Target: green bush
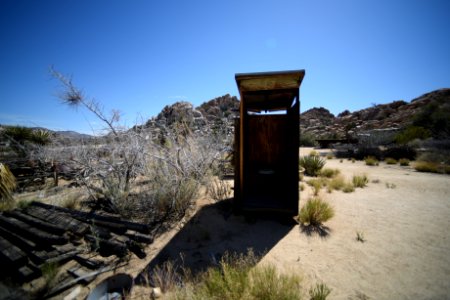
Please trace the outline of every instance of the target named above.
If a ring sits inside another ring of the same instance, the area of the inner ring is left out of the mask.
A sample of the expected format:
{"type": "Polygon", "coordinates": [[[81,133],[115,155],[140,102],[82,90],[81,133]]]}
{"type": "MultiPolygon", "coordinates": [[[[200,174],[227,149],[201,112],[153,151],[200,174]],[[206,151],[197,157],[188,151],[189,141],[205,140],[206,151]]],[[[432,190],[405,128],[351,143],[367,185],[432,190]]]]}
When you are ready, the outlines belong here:
{"type": "Polygon", "coordinates": [[[397,164],[397,160],[393,158],[389,158],[389,157],[385,159],[385,161],[386,163],[391,165],[396,164],[397,164]]]}
{"type": "Polygon", "coordinates": [[[330,219],[334,216],[334,210],[328,203],[317,197],[308,200],[305,205],[301,208],[299,216],[299,221],[303,224],[314,226],[319,226],[330,219]]]}
{"type": "Polygon", "coordinates": [[[301,133],[300,135],[300,139],[299,143],[301,147],[313,147],[317,146],[317,144],[316,140],[314,136],[308,133],[301,133]]]}
{"type": "Polygon", "coordinates": [[[379,162],[378,161],[375,157],[371,156],[369,156],[364,159],[365,160],[365,164],[369,166],[378,166],[379,162]]]}
{"type": "Polygon", "coordinates": [[[399,161],[400,166],[409,166],[410,162],[409,159],[403,158],[402,157],[399,161]]]}
{"type": "Polygon", "coordinates": [[[305,156],[301,157],[299,161],[300,167],[303,167],[305,170],[305,174],[311,176],[317,176],[322,168],[323,168],[326,162],[326,161],[319,156],[318,156],[312,155],[314,156],[305,156]]]}
{"type": "Polygon", "coordinates": [[[396,143],[401,144],[406,144],[416,139],[425,139],[431,136],[431,132],[429,130],[419,126],[410,126],[406,128],[401,132],[396,135],[394,139],[396,143]]]}
{"type": "Polygon", "coordinates": [[[352,181],[354,187],[357,188],[362,188],[366,186],[369,181],[367,176],[364,174],[362,175],[357,175],[353,176],[352,181]]]}

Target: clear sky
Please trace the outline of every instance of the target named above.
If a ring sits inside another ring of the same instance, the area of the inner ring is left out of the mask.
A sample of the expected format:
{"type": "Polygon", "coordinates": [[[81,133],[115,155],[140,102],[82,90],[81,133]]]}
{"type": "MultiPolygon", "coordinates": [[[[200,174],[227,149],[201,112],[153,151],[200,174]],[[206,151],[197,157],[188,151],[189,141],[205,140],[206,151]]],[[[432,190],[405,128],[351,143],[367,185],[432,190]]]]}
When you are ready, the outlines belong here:
{"type": "Polygon", "coordinates": [[[432,90],[450,86],[450,0],[297,0],[257,1],[135,0],[131,1],[107,0],[0,0],[0,124],[15,124],[92,133],[91,127],[98,128],[98,121],[86,111],[72,109],[59,103],[55,95],[58,90],[56,81],[51,79],[48,70],[51,65],[64,74],[72,75],[75,84],[104,105],[105,110],[121,110],[123,123],[130,126],[154,116],[166,105],[182,100],[191,102],[196,105],[225,94],[238,95],[234,73],[306,69],[306,74],[300,90],[302,111],[321,105],[336,115],[346,109],[352,111],[395,100],[410,100],[432,90]]]}

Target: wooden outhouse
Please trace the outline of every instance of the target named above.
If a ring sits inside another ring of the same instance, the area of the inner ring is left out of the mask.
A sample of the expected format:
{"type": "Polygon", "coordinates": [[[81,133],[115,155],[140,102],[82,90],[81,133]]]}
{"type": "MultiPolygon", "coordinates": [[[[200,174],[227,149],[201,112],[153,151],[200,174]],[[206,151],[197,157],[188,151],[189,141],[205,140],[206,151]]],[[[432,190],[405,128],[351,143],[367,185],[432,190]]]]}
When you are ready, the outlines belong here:
{"type": "Polygon", "coordinates": [[[234,75],[240,94],[240,118],[236,119],[235,128],[235,171],[234,206],[235,210],[243,212],[276,212],[291,215],[297,215],[299,203],[298,163],[299,157],[299,88],[305,74],[304,70],[240,74],[234,75]]]}

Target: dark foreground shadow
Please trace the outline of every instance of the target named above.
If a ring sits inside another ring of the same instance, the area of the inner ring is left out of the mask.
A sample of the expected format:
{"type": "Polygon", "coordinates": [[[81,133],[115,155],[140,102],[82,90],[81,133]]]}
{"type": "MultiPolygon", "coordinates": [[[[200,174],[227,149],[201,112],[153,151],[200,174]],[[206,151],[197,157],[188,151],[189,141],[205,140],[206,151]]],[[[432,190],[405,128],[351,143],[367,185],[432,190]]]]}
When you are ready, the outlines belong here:
{"type": "Polygon", "coordinates": [[[135,284],[147,284],[149,275],[156,266],[160,266],[170,260],[176,269],[188,268],[193,276],[212,266],[216,266],[225,253],[236,254],[247,254],[248,249],[252,249],[254,254],[260,258],[272,248],[295,227],[295,222],[282,222],[278,219],[270,218],[266,216],[246,218],[242,216],[238,216],[231,213],[231,204],[229,200],[202,207],[190,220],[170,241],[136,278],[135,284]]]}
{"type": "Polygon", "coordinates": [[[331,230],[329,227],[322,225],[305,225],[301,224],[300,227],[301,232],[307,235],[308,236],[316,235],[316,234],[323,238],[327,238],[331,232],[331,230]]]}

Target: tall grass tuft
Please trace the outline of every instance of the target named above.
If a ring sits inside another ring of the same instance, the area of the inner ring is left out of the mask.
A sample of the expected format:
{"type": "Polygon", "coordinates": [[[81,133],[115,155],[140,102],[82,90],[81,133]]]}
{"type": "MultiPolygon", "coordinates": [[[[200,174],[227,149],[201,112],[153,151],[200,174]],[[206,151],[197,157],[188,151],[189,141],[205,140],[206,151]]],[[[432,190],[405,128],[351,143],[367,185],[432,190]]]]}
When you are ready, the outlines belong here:
{"type": "Polygon", "coordinates": [[[333,217],[335,213],[333,208],[328,203],[317,197],[315,198],[309,199],[300,211],[299,216],[299,221],[304,224],[314,226],[319,226],[333,217]]]}
{"type": "Polygon", "coordinates": [[[352,179],[353,184],[355,188],[363,188],[367,185],[369,181],[367,175],[363,174],[361,175],[354,175],[352,179]]]}
{"type": "Polygon", "coordinates": [[[310,297],[311,300],[325,300],[331,292],[331,290],[326,284],[322,283],[318,284],[317,283],[315,287],[310,289],[309,293],[310,297]]]}

